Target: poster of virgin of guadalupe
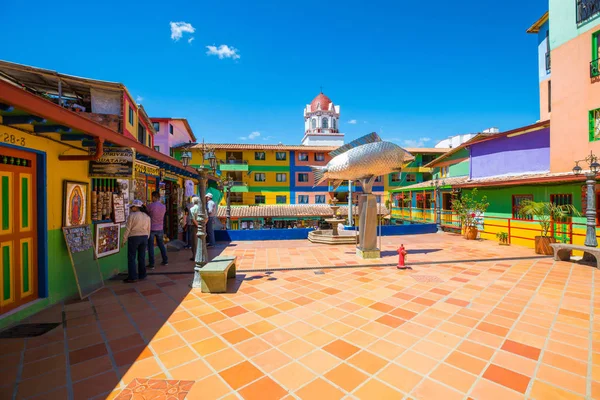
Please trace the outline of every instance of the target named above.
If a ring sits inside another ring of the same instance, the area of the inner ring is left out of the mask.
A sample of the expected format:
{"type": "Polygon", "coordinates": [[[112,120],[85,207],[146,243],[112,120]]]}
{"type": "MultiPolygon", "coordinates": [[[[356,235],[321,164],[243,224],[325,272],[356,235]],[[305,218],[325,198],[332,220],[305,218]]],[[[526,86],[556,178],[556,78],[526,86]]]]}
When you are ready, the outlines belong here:
{"type": "Polygon", "coordinates": [[[83,182],[65,181],[64,184],[64,201],[63,213],[64,217],[63,226],[66,227],[77,226],[86,224],[87,216],[88,184],[83,182]]]}

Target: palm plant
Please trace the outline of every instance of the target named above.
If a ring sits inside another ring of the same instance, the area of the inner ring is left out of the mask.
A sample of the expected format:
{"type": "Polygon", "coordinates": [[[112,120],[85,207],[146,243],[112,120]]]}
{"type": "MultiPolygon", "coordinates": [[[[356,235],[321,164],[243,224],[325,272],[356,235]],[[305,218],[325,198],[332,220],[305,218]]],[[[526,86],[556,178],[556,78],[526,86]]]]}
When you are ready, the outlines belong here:
{"type": "Polygon", "coordinates": [[[531,200],[527,200],[520,204],[519,211],[523,214],[529,216],[536,220],[539,224],[541,228],[542,237],[548,237],[548,233],[550,229],[551,225],[554,221],[560,221],[570,216],[579,216],[580,214],[578,210],[571,204],[559,205],[549,202],[536,202],[531,200]]]}

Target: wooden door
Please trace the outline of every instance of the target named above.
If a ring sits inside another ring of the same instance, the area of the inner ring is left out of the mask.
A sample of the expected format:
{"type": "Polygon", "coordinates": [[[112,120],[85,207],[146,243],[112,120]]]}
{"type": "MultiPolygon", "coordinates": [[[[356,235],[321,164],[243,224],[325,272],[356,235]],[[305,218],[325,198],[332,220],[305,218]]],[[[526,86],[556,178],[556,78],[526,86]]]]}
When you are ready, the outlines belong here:
{"type": "Polygon", "coordinates": [[[0,315],[38,298],[37,230],[36,199],[35,193],[36,183],[36,156],[31,153],[0,146],[0,315]]]}

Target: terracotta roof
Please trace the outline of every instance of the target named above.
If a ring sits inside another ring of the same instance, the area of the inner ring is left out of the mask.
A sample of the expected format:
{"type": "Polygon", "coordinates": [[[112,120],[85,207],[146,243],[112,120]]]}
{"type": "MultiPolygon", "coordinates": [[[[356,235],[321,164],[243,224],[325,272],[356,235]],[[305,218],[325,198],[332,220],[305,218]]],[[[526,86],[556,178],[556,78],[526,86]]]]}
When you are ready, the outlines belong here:
{"type": "Polygon", "coordinates": [[[320,103],[320,109],[325,111],[329,110],[329,104],[333,103],[332,102],[328,97],[321,92],[320,94],[315,97],[312,101],[310,105],[311,112],[317,111],[318,109],[317,105],[320,103]]]}
{"type": "Polygon", "coordinates": [[[571,172],[549,173],[534,173],[515,175],[511,175],[491,177],[481,178],[468,180],[460,184],[457,184],[457,187],[473,187],[485,185],[486,186],[507,186],[527,184],[560,183],[560,182],[577,181],[585,181],[585,171],[583,171],[581,175],[576,175],[571,172]]]}
{"type": "MultiPolygon", "coordinates": [[[[466,176],[453,178],[447,178],[443,179],[445,186],[468,188],[476,187],[511,186],[529,184],[533,184],[556,183],[585,181],[585,173],[588,171],[582,171],[581,175],[575,175],[571,172],[551,173],[535,173],[489,177],[474,179],[470,179],[466,176]]],[[[392,192],[400,192],[419,189],[432,189],[431,181],[427,181],[421,183],[392,190],[392,192]]]]}
{"type": "MultiPolygon", "coordinates": [[[[433,189],[432,184],[432,180],[427,181],[408,186],[405,186],[397,189],[393,189],[392,192],[402,192],[419,189],[433,189]]],[[[444,186],[453,186],[458,185],[464,183],[468,181],[468,176],[464,176],[462,177],[446,178],[442,179],[444,186]]]]}
{"type": "MultiPolygon", "coordinates": [[[[235,218],[258,217],[256,218],[271,217],[311,217],[315,216],[322,217],[331,217],[333,214],[329,205],[322,205],[299,204],[295,205],[263,205],[241,206],[231,206],[231,217],[235,218]]],[[[384,204],[380,204],[378,214],[385,215],[390,214],[384,204]]],[[[222,218],[226,217],[226,207],[220,206],[218,209],[218,217],[222,218]]],[[[347,206],[340,206],[339,211],[341,216],[348,216],[347,206]]],[[[358,216],[358,207],[353,207],[353,214],[358,216]]]]}
{"type": "MultiPolygon", "coordinates": [[[[328,152],[337,149],[339,146],[316,146],[294,145],[289,145],[253,144],[217,143],[205,143],[206,147],[218,150],[295,150],[318,151],[328,152]]],[[[202,144],[190,143],[177,146],[173,148],[201,148],[202,144]]]]}

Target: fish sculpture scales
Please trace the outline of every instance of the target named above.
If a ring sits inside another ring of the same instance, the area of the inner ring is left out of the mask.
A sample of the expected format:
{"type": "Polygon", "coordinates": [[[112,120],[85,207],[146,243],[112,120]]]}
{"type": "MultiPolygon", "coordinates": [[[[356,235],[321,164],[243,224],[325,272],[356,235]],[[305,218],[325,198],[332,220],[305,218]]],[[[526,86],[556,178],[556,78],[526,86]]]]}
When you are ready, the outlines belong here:
{"type": "Polygon", "coordinates": [[[329,153],[333,157],[326,166],[311,166],[314,176],[314,187],[326,180],[333,180],[334,189],[346,180],[361,180],[364,187],[367,180],[371,179],[371,184],[375,177],[387,174],[401,170],[408,152],[394,143],[382,141],[375,132],[355,140],[329,153]]]}

